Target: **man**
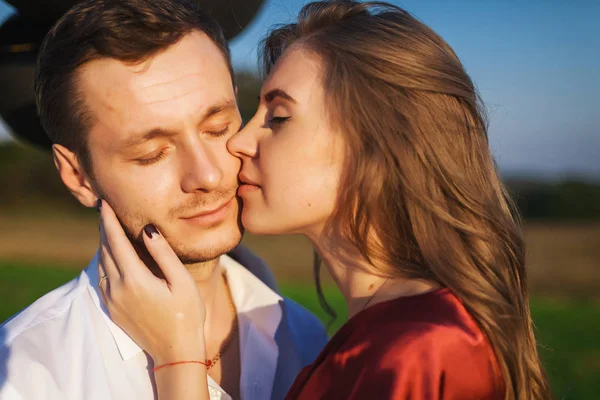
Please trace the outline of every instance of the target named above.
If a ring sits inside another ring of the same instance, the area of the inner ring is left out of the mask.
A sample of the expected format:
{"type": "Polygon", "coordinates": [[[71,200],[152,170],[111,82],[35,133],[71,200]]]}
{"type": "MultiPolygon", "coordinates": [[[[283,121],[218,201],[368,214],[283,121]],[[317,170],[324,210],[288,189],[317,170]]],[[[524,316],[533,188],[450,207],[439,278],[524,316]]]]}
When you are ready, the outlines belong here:
{"type": "MultiPolygon", "coordinates": [[[[236,104],[232,71],[227,44],[219,27],[191,3],[183,0],[87,0],[71,9],[50,31],[40,51],[35,87],[39,113],[46,132],[53,141],[54,162],[65,185],[84,206],[93,207],[101,197],[113,207],[132,242],[143,256],[142,229],[151,222],[158,228],[194,277],[207,309],[206,330],[207,355],[214,363],[208,371],[211,396],[216,399],[234,398],[251,399],[283,398],[301,367],[313,361],[327,339],[322,325],[308,312],[277,294],[226,254],[242,240],[238,217],[240,206],[236,193],[240,161],[226,152],[226,140],[240,128],[241,120],[236,104]]],[[[97,257],[77,279],[43,297],[3,325],[0,332],[4,344],[0,350],[0,400],[31,399],[155,399],[151,359],[111,320],[98,293],[97,257]]]]}

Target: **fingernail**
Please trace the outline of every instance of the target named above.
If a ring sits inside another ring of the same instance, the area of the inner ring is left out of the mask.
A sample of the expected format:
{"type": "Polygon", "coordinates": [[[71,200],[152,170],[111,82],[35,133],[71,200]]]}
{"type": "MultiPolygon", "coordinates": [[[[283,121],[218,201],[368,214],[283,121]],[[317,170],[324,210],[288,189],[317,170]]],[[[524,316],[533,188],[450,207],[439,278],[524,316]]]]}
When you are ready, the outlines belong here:
{"type": "Polygon", "coordinates": [[[149,224],[144,227],[144,231],[147,236],[151,239],[155,239],[156,238],[160,235],[158,231],[154,225],[153,224],[149,224]]]}
{"type": "Polygon", "coordinates": [[[100,212],[102,204],[102,199],[99,199],[97,200],[96,209],[99,213],[100,212]]]}

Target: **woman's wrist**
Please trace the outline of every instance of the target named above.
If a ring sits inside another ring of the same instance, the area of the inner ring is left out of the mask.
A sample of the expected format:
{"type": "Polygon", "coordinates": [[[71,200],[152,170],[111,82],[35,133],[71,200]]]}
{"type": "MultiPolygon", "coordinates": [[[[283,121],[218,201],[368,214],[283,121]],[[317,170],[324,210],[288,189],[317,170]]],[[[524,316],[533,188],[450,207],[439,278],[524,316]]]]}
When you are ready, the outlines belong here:
{"type": "Polygon", "coordinates": [[[192,340],[185,341],[183,340],[179,340],[169,345],[165,346],[159,351],[150,354],[153,359],[155,367],[156,366],[183,361],[198,361],[205,362],[207,356],[204,341],[203,335],[202,337],[192,341],[192,340]]]}
{"type": "Polygon", "coordinates": [[[154,363],[155,368],[163,365],[185,361],[198,361],[204,363],[207,361],[205,351],[179,351],[175,352],[164,353],[156,356],[152,356],[154,363]]]}

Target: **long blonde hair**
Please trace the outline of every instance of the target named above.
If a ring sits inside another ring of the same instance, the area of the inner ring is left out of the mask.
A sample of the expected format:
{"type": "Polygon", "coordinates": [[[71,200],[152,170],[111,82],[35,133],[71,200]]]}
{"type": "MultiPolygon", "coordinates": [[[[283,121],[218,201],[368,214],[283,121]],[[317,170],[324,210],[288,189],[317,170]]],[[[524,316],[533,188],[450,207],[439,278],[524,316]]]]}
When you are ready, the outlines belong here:
{"type": "Polygon", "coordinates": [[[439,35],[399,7],[380,2],[331,1],[310,3],[303,8],[297,22],[274,29],[263,42],[262,57],[266,74],[286,49],[299,47],[319,58],[323,65],[323,81],[331,118],[345,135],[348,155],[336,212],[330,223],[330,230],[343,235],[384,275],[433,280],[446,287],[458,296],[491,342],[503,377],[507,399],[545,399],[551,397],[549,385],[538,356],[528,302],[524,244],[520,222],[497,172],[489,147],[485,113],[475,87],[454,51],[439,35]]]}

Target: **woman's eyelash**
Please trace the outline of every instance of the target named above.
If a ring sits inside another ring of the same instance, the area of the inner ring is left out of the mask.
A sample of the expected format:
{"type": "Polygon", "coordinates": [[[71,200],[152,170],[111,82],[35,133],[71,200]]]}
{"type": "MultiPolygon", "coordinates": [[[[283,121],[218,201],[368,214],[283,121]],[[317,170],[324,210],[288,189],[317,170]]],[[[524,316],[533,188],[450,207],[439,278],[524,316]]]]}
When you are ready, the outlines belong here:
{"type": "Polygon", "coordinates": [[[291,118],[289,117],[272,117],[269,121],[270,124],[280,124],[285,122],[291,118]]]}

